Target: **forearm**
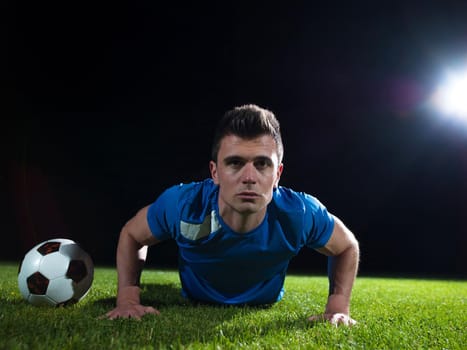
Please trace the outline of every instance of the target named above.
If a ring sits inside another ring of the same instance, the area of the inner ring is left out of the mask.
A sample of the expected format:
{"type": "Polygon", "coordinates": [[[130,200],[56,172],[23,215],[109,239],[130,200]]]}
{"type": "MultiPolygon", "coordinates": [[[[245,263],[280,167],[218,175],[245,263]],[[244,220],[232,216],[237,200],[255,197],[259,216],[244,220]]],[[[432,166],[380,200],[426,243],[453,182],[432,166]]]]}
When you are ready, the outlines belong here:
{"type": "Polygon", "coordinates": [[[135,241],[130,234],[123,229],[120,235],[117,251],[117,263],[118,283],[117,304],[130,302],[133,303],[140,303],[140,298],[139,296],[140,292],[139,286],[141,273],[145,262],[147,251],[147,246],[144,246],[135,241]]]}
{"type": "Polygon", "coordinates": [[[359,253],[358,243],[356,241],[340,254],[335,256],[330,256],[328,262],[329,288],[329,295],[325,313],[342,313],[349,314],[350,308],[350,300],[352,289],[358,269],[359,253]]]}

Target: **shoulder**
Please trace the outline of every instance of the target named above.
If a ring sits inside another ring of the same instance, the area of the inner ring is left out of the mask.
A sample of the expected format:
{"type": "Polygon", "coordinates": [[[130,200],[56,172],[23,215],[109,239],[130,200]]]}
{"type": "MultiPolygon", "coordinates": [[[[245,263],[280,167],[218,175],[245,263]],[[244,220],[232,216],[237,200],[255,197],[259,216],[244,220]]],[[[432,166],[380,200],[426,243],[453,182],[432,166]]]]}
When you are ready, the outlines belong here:
{"type": "Polygon", "coordinates": [[[310,210],[313,211],[318,209],[324,207],[322,203],[315,197],[307,193],[303,192],[298,192],[286,187],[279,186],[278,188],[274,190],[273,196],[273,200],[275,205],[280,211],[291,212],[301,212],[303,213],[310,210]]]}
{"type": "Polygon", "coordinates": [[[286,188],[280,187],[275,191],[274,198],[275,207],[277,208],[277,217],[284,228],[284,232],[297,232],[299,241],[301,246],[305,245],[311,248],[318,248],[325,245],[332,233],[334,224],[334,218],[327,210],[325,206],[315,197],[304,192],[299,192],[286,188]]]}
{"type": "Polygon", "coordinates": [[[180,199],[186,202],[191,203],[197,203],[206,201],[211,199],[212,195],[217,191],[217,185],[215,185],[212,179],[207,179],[202,181],[196,182],[186,183],[182,183],[178,185],[172,187],[172,191],[176,191],[180,199]]]}
{"type": "Polygon", "coordinates": [[[186,220],[192,220],[196,221],[202,219],[206,216],[206,211],[210,212],[213,200],[216,196],[218,188],[210,178],[199,182],[183,183],[173,186],[166,190],[164,194],[160,197],[167,197],[172,203],[172,208],[179,212],[182,218],[186,220]]]}
{"type": "Polygon", "coordinates": [[[208,197],[218,188],[211,179],[207,179],[202,181],[187,183],[181,183],[170,187],[165,190],[159,197],[159,199],[165,197],[175,198],[178,200],[187,200],[185,201],[201,200],[206,197],[208,197]]]}
{"type": "Polygon", "coordinates": [[[165,231],[170,232],[177,226],[180,221],[191,222],[202,222],[205,218],[211,212],[217,192],[217,186],[209,179],[202,181],[175,185],[168,188],[149,206],[147,215],[148,221],[153,232],[165,231]]]}

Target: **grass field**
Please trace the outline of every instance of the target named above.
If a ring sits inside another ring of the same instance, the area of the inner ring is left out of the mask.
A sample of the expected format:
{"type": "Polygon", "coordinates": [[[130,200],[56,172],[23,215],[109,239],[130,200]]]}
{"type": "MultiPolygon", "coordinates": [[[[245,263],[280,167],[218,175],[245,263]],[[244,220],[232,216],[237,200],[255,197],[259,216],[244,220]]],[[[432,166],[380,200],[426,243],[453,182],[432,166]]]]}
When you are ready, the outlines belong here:
{"type": "Polygon", "coordinates": [[[269,308],[233,307],[194,305],[180,297],[178,274],[173,271],[158,271],[147,268],[143,274],[143,302],[156,306],[161,312],[160,316],[148,315],[142,321],[122,320],[113,321],[97,319],[114,305],[116,288],[116,270],[107,268],[96,268],[94,282],[90,293],[79,303],[70,307],[52,308],[31,306],[21,298],[17,285],[17,265],[9,263],[0,264],[0,349],[237,349],[241,348],[252,349],[467,349],[467,281],[381,278],[359,277],[355,285],[352,303],[352,316],[360,322],[355,327],[334,327],[325,323],[311,324],[306,321],[307,316],[321,312],[326,299],[327,281],[325,277],[314,277],[291,275],[286,279],[286,293],[283,300],[269,308]]]}

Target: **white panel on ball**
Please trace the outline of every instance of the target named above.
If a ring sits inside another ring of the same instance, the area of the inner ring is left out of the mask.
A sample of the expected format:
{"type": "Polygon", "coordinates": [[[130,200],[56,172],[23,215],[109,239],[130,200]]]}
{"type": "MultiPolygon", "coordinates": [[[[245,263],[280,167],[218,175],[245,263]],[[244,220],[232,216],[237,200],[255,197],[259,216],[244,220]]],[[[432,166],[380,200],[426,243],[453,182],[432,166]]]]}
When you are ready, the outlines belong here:
{"type": "Polygon", "coordinates": [[[73,297],[74,291],[73,285],[73,281],[67,278],[59,277],[49,282],[47,296],[54,300],[58,304],[65,302],[69,300],[73,297]]]}
{"type": "Polygon", "coordinates": [[[42,260],[39,270],[39,272],[49,279],[51,280],[65,275],[68,267],[69,259],[68,257],[64,255],[59,252],[55,252],[47,255],[47,258],[42,260]]]}

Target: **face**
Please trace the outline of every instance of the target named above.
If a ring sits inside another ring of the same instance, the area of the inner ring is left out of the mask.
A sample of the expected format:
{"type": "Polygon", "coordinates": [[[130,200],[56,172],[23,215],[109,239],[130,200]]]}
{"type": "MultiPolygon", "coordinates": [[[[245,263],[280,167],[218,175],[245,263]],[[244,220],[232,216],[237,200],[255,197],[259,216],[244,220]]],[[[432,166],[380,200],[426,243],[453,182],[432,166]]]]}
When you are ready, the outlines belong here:
{"type": "Polygon", "coordinates": [[[283,166],[279,163],[276,143],[270,135],[263,135],[253,139],[246,140],[234,135],[228,135],[222,139],[216,163],[211,160],[210,165],[211,174],[215,183],[219,185],[219,209],[222,217],[236,214],[245,215],[257,214],[264,215],[266,207],[271,200],[273,188],[278,185],[283,166]]]}

